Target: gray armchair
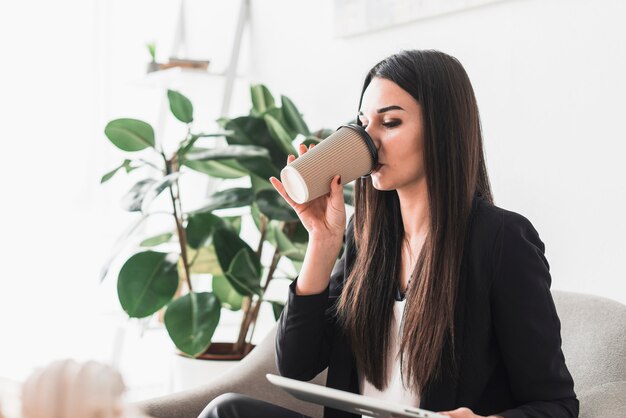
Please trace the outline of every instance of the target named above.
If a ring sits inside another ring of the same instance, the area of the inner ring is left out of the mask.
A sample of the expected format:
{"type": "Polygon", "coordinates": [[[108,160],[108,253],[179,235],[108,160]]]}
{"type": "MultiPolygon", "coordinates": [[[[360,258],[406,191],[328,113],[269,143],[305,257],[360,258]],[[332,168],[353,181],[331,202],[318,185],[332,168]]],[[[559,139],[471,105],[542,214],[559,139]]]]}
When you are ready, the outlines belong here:
{"type": "MultiPolygon", "coordinates": [[[[562,325],[562,347],[567,364],[575,382],[575,389],[580,401],[580,418],[588,418],[615,416],[623,416],[626,410],[626,306],[612,300],[596,296],[558,291],[554,291],[553,295],[562,325]]],[[[156,418],[196,418],[208,402],[222,393],[231,392],[241,393],[277,404],[313,417],[322,417],[322,407],[299,401],[271,385],[265,378],[266,373],[277,373],[274,355],[274,330],[262,343],[223,378],[211,384],[195,389],[142,402],[138,405],[150,415],[156,418]]],[[[315,378],[314,383],[324,384],[325,372],[315,378]]]]}

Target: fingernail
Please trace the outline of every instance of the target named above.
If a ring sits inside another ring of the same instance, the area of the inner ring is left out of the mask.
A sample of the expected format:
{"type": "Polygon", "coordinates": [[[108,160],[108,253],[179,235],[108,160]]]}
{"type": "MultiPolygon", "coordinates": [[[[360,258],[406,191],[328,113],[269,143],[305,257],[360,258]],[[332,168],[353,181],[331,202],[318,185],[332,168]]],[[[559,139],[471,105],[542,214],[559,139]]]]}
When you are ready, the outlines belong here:
{"type": "Polygon", "coordinates": [[[339,176],[337,180],[337,184],[340,185],[341,183],[341,176],[339,176]]]}

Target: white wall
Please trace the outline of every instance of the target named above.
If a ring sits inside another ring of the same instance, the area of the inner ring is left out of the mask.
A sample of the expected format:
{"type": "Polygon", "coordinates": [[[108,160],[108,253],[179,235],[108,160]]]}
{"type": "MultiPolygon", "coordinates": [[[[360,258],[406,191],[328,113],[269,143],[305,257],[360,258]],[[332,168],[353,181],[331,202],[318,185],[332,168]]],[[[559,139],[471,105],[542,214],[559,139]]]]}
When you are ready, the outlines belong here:
{"type": "Polygon", "coordinates": [[[499,206],[522,213],[532,221],[545,243],[553,278],[553,288],[598,294],[626,303],[626,223],[623,218],[626,211],[626,135],[622,126],[626,92],[626,30],[623,25],[626,3],[617,1],[512,0],[415,22],[393,28],[340,39],[333,38],[333,1],[252,0],[251,77],[294,99],[313,126],[335,127],[354,117],[363,77],[368,69],[380,59],[401,49],[438,49],[455,56],[463,63],[474,85],[481,113],[489,171],[496,200],[499,206]]]}

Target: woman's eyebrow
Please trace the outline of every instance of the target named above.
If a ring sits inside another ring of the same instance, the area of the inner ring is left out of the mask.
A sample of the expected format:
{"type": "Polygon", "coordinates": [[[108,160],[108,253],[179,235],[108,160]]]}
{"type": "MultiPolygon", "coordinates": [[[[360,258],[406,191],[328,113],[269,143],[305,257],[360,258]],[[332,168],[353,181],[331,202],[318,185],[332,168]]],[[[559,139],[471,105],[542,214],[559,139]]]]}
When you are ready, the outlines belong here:
{"type": "MultiPolygon", "coordinates": [[[[384,113],[391,110],[404,110],[403,108],[397,105],[391,105],[379,109],[378,108],[377,113],[384,113]]],[[[358,114],[359,116],[363,116],[363,112],[359,110],[358,114]]]]}

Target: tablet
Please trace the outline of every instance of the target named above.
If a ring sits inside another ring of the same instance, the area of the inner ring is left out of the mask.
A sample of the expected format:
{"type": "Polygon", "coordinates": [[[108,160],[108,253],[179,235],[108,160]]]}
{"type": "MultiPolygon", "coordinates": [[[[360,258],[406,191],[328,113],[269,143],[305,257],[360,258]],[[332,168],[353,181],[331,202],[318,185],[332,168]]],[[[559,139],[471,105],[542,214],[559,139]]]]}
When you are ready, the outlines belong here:
{"type": "Polygon", "coordinates": [[[285,390],[293,396],[304,401],[318,404],[359,415],[364,415],[372,417],[389,417],[393,416],[427,418],[449,418],[446,416],[429,411],[410,406],[401,405],[365,396],[310,383],[271,374],[266,374],[267,379],[273,384],[280,387],[285,390]]]}

